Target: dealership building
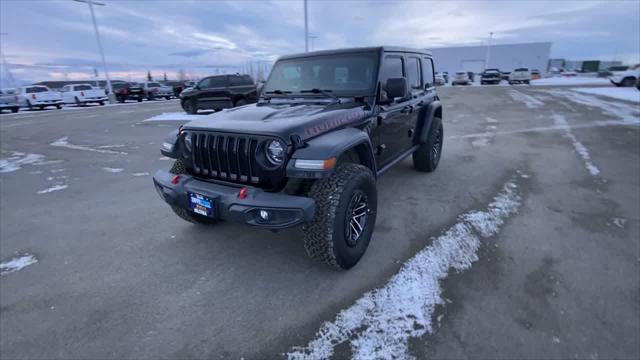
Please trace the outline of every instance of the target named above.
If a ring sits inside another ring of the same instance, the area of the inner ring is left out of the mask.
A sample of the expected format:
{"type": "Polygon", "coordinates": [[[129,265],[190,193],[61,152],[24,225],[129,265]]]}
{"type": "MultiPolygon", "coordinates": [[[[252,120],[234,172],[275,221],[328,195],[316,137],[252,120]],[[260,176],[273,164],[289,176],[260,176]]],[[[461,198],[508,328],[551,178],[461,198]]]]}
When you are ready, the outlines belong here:
{"type": "Polygon", "coordinates": [[[476,73],[480,73],[486,68],[497,68],[503,71],[512,71],[516,68],[522,67],[540,70],[542,73],[547,71],[552,42],[537,42],[535,43],[505,44],[493,45],[489,47],[485,45],[477,46],[443,47],[434,48],[430,49],[433,54],[435,68],[437,72],[447,72],[451,75],[457,71],[472,71],[476,73]],[[488,64],[485,65],[488,57],[488,64]]]}

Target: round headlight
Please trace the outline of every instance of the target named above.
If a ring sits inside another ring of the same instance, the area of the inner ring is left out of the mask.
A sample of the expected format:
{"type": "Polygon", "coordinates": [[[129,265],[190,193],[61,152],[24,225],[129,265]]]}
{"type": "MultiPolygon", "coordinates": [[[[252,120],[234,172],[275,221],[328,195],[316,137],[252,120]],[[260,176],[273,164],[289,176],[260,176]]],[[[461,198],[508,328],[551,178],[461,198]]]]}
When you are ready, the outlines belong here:
{"type": "Polygon", "coordinates": [[[269,161],[274,165],[279,165],[283,163],[285,152],[284,145],[280,141],[276,140],[271,140],[266,147],[266,156],[269,161]]]}
{"type": "Polygon", "coordinates": [[[190,153],[192,150],[192,137],[191,133],[186,133],[184,137],[184,142],[186,150],[190,153]]]}

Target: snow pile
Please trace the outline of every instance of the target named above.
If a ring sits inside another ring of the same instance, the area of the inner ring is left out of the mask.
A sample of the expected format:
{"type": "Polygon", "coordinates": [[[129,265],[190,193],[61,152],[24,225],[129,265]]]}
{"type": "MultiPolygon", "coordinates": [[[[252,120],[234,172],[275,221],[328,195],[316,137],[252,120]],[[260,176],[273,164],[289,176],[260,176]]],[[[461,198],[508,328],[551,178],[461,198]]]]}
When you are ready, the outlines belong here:
{"type": "Polygon", "coordinates": [[[43,190],[37,191],[37,194],[41,194],[50,193],[56,191],[64,190],[64,189],[68,188],[68,185],[55,185],[53,186],[43,190]]]}
{"type": "Polygon", "coordinates": [[[626,125],[640,125],[640,112],[636,104],[631,105],[631,104],[626,103],[606,101],[596,96],[588,95],[571,91],[557,90],[542,90],[545,92],[560,97],[564,97],[573,102],[590,107],[598,107],[603,113],[608,114],[619,119],[626,125]]]}
{"type": "Polygon", "coordinates": [[[38,262],[37,258],[33,255],[26,253],[20,256],[15,257],[5,262],[0,263],[0,276],[3,276],[9,273],[19,271],[25,267],[34,264],[38,262]]]}
{"type": "Polygon", "coordinates": [[[551,78],[547,78],[532,80],[530,85],[547,86],[564,86],[587,85],[611,85],[610,81],[606,78],[588,77],[553,77],[551,78]]]}
{"type": "Polygon", "coordinates": [[[559,114],[552,114],[555,126],[564,127],[565,137],[571,141],[573,146],[576,151],[582,158],[584,162],[587,169],[592,176],[596,176],[600,174],[600,171],[597,166],[594,165],[591,159],[588,149],[580,142],[576,138],[573,134],[569,125],[564,116],[559,114]]]}
{"type": "Polygon", "coordinates": [[[527,107],[528,108],[538,108],[544,106],[544,103],[538,99],[518,91],[514,90],[510,90],[509,93],[513,100],[523,102],[527,107]]]}
{"type": "Polygon", "coordinates": [[[512,180],[505,184],[502,191],[495,197],[486,210],[469,212],[459,217],[459,222],[433,241],[432,245],[422,250],[404,264],[398,273],[392,277],[384,287],[367,292],[350,307],[340,312],[333,322],[325,322],[318,331],[316,338],[308,343],[306,347],[295,347],[288,355],[288,359],[326,359],[333,355],[335,347],[349,340],[353,359],[385,359],[409,357],[408,350],[408,342],[410,338],[422,336],[433,331],[432,316],[436,306],[442,304],[440,282],[446,278],[450,270],[461,272],[471,267],[472,263],[478,260],[477,252],[481,238],[485,238],[496,234],[509,216],[516,213],[521,204],[521,198],[517,191],[517,184],[512,180]]]}
{"type": "Polygon", "coordinates": [[[602,87],[600,88],[575,88],[570,90],[573,91],[583,93],[603,96],[616,99],[640,103],[640,92],[636,88],[624,87],[602,87]]]}
{"type": "MultiPolygon", "coordinates": [[[[62,147],[77,150],[88,151],[108,154],[127,155],[127,153],[118,151],[109,150],[102,148],[92,148],[88,146],[82,145],[78,145],[72,144],[68,142],[68,137],[63,137],[51,143],[50,145],[56,147],[62,147]]],[[[119,146],[121,145],[116,145],[119,146]]]]}
{"type": "Polygon", "coordinates": [[[43,165],[62,162],[60,160],[46,161],[44,156],[39,154],[27,154],[20,152],[12,152],[10,157],[6,158],[0,159],[0,173],[4,173],[11,172],[21,169],[22,166],[27,165],[43,165]]]}
{"type": "Polygon", "coordinates": [[[201,119],[203,118],[203,115],[195,115],[187,114],[183,112],[174,112],[170,113],[163,113],[144,120],[144,122],[159,121],[191,121],[201,119]]]}

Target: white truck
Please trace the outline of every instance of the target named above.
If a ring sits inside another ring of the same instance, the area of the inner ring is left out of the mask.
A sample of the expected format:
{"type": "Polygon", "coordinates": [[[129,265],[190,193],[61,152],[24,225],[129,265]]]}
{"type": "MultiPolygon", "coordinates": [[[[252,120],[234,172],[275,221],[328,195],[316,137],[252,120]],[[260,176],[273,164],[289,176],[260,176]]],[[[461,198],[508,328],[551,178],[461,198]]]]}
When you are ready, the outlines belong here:
{"type": "Polygon", "coordinates": [[[633,67],[625,71],[614,71],[612,75],[609,79],[615,86],[630,87],[635,86],[640,78],[640,64],[638,64],[633,67]]]}
{"type": "Polygon", "coordinates": [[[61,90],[64,104],[75,104],[79,106],[83,106],[89,103],[97,103],[101,105],[108,101],[105,91],[103,89],[95,88],[88,84],[73,84],[64,86],[61,90]]]}
{"type": "Polygon", "coordinates": [[[19,111],[18,99],[15,93],[15,90],[11,89],[0,89],[0,112],[5,109],[8,109],[15,113],[19,111]]]}
{"type": "Polygon", "coordinates": [[[48,106],[54,106],[58,109],[61,109],[63,102],[61,94],[57,91],[53,91],[46,86],[42,85],[31,85],[29,86],[24,86],[17,89],[16,94],[18,97],[18,102],[21,107],[25,107],[32,111],[35,108],[43,109],[48,106]]]}
{"type": "Polygon", "coordinates": [[[529,84],[532,78],[531,72],[530,72],[528,68],[517,68],[509,74],[509,78],[508,80],[509,84],[521,83],[528,84],[529,84]]]}
{"type": "Polygon", "coordinates": [[[167,101],[174,95],[173,88],[161,84],[157,82],[145,82],[141,84],[146,98],[149,100],[153,100],[156,98],[160,98],[164,97],[167,101]]]}

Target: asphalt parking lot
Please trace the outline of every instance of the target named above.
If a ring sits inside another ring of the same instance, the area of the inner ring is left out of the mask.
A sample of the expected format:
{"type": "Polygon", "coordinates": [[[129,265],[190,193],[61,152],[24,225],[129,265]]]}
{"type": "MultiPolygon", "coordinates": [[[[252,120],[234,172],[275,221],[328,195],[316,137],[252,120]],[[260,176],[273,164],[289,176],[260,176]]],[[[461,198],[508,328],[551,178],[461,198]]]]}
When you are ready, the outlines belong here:
{"type": "Polygon", "coordinates": [[[400,357],[451,359],[478,358],[640,358],[640,111],[638,104],[575,93],[560,87],[490,87],[440,88],[444,107],[445,140],[443,158],[435,174],[414,172],[409,157],[378,180],[379,204],[378,222],[370,246],[362,261],[349,272],[337,272],[306,257],[299,229],[274,234],[225,223],[208,228],[183,222],[157,197],[150,177],[156,170],[172,164],[158,152],[165,135],[181,121],[143,121],[161,113],[180,112],[178,101],[150,102],[120,106],[0,114],[0,260],[31,255],[31,265],[0,277],[0,356],[4,359],[100,358],[118,359],[205,358],[350,357],[383,356],[388,348],[400,357]],[[360,305],[381,294],[368,291],[383,288],[387,300],[394,302],[400,273],[409,276],[417,254],[438,257],[440,248],[464,225],[473,226],[479,247],[460,249],[466,256],[464,264],[445,262],[445,271],[425,290],[434,291],[427,300],[423,291],[402,300],[417,306],[416,313],[400,308],[396,319],[380,302],[346,325],[360,305]],[[478,214],[490,219],[482,223],[473,220],[478,214]],[[507,201],[508,211],[494,211],[507,201]],[[412,333],[402,330],[408,318],[412,333]]]}

